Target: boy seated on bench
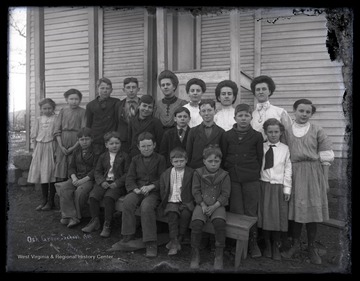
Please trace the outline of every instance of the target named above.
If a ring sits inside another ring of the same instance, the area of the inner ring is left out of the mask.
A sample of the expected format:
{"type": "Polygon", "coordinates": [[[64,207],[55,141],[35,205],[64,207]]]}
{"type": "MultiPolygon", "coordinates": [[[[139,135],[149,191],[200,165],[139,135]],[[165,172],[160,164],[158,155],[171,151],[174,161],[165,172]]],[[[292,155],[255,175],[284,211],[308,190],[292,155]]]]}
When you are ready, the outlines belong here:
{"type": "Polygon", "coordinates": [[[194,210],[194,199],[192,193],[192,183],[193,169],[187,166],[187,154],[183,147],[176,147],[170,151],[170,161],[173,167],[169,167],[160,177],[160,190],[161,200],[160,209],[163,210],[164,214],[168,218],[168,222],[170,242],[166,246],[169,250],[168,255],[175,255],[181,248],[180,242],[181,243],[189,227],[193,210],[194,210]]]}
{"type": "Polygon", "coordinates": [[[196,204],[192,217],[190,226],[192,230],[191,235],[192,256],[190,268],[195,269],[199,269],[200,255],[199,250],[202,236],[203,228],[206,222],[210,220],[214,227],[215,235],[215,244],[216,248],[214,264],[214,269],[219,270],[223,269],[223,250],[225,246],[226,232],[226,212],[225,207],[228,203],[231,190],[231,184],[228,172],[220,168],[222,157],[222,153],[218,145],[208,145],[203,152],[203,162],[205,166],[198,168],[194,171],[192,185],[192,191],[196,204]]]}
{"type": "Polygon", "coordinates": [[[121,235],[123,235],[122,243],[127,243],[134,238],[136,230],[136,221],[135,210],[140,204],[141,216],[142,239],[146,246],[146,257],[157,257],[157,236],[156,213],[160,200],[159,182],[160,176],[166,169],[166,161],[164,157],[154,151],[156,143],[152,134],[148,132],[143,132],[138,136],[137,143],[140,154],[133,156],[127,175],[125,183],[126,189],[128,193],[125,198],[123,204],[121,235]]]}

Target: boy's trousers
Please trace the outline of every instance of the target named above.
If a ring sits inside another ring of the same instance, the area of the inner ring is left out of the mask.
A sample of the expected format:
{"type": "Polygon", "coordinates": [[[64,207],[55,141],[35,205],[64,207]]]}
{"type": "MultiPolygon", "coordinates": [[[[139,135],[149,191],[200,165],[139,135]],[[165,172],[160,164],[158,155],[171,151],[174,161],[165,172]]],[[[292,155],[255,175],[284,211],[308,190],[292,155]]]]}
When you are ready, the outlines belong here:
{"type": "Polygon", "coordinates": [[[157,241],[157,232],[156,217],[157,207],[160,202],[160,197],[158,192],[151,192],[147,196],[135,194],[134,192],[130,192],[125,198],[123,203],[122,222],[121,235],[130,235],[135,234],[136,230],[136,220],[135,211],[140,203],[141,220],[142,234],[143,242],[157,241]]]}

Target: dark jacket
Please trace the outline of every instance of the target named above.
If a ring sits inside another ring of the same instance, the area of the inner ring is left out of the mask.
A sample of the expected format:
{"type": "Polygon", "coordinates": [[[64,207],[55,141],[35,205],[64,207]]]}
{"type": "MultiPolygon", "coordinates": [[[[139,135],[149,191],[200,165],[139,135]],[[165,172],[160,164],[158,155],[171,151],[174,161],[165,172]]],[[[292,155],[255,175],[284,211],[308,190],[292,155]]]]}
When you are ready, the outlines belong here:
{"type": "Polygon", "coordinates": [[[217,200],[223,206],[227,206],[231,191],[231,183],[229,175],[226,171],[220,168],[215,175],[208,172],[205,166],[195,170],[193,175],[192,188],[192,193],[194,197],[196,204],[200,205],[202,201],[208,206],[215,204],[217,200]]]}
{"type": "Polygon", "coordinates": [[[221,148],[223,155],[222,167],[229,172],[231,181],[238,182],[248,182],[255,181],[260,179],[260,170],[262,165],[263,151],[263,143],[264,141],[261,133],[255,130],[251,127],[247,134],[240,140],[234,127],[223,134],[221,142],[221,148]]]}
{"type": "Polygon", "coordinates": [[[176,126],[171,128],[166,131],[165,132],[163,136],[159,151],[159,153],[165,157],[167,165],[167,167],[171,167],[170,156],[170,151],[176,147],[181,147],[185,149],[186,151],[186,144],[190,129],[190,127],[188,127],[185,133],[184,137],[183,142],[181,142],[178,134],[178,130],[176,126]]]}
{"type": "Polygon", "coordinates": [[[85,155],[83,157],[82,153],[82,149],[80,146],[74,151],[69,165],[68,172],[69,177],[73,174],[75,174],[78,179],[81,179],[89,175],[90,179],[90,180],[94,180],[94,171],[98,157],[96,154],[94,154],[92,146],[89,147],[85,155]]]}
{"type": "Polygon", "coordinates": [[[203,152],[204,148],[211,144],[219,144],[222,136],[225,131],[220,127],[218,125],[214,124],[211,135],[207,138],[204,127],[203,122],[201,124],[195,127],[191,128],[187,141],[186,147],[188,155],[188,165],[194,169],[198,168],[203,166],[203,152]]]}
{"type": "Polygon", "coordinates": [[[103,138],[104,134],[110,131],[115,131],[117,127],[117,118],[115,105],[120,100],[117,98],[109,97],[106,101],[106,107],[102,108],[98,99],[98,97],[86,104],[86,127],[92,129],[92,133],[94,137],[93,143],[101,144],[105,142],[103,138]]]}
{"type": "Polygon", "coordinates": [[[135,117],[130,120],[129,125],[128,138],[131,142],[130,151],[130,156],[133,157],[136,155],[141,154],[137,146],[138,145],[137,141],[139,134],[146,131],[151,133],[154,136],[156,143],[155,151],[158,152],[161,144],[163,133],[163,128],[162,124],[160,120],[154,117],[150,116],[144,119],[140,119],[137,113],[135,117]]]}
{"type": "MultiPolygon", "coordinates": [[[[124,152],[120,151],[116,154],[113,165],[114,181],[117,187],[125,187],[125,180],[127,172],[129,168],[130,160],[129,155],[124,152]]],[[[95,180],[98,185],[101,185],[105,180],[106,182],[106,177],[110,169],[110,154],[108,150],[100,155],[95,169],[95,180]]]]}
{"type": "Polygon", "coordinates": [[[159,181],[161,174],[165,171],[166,167],[166,163],[165,158],[161,155],[155,152],[151,155],[150,164],[151,162],[150,169],[148,169],[143,160],[143,155],[139,154],[133,157],[126,177],[126,186],[127,192],[130,192],[136,188],[140,188],[145,185],[154,184],[156,188],[150,192],[155,192],[159,193],[159,181]]]}
{"type": "MultiPolygon", "coordinates": [[[[190,211],[193,211],[194,207],[194,199],[192,193],[192,179],[194,170],[191,168],[187,166],[185,166],[185,168],[183,180],[181,188],[181,197],[182,203],[188,207],[190,211]]],[[[170,185],[171,171],[173,167],[169,167],[165,172],[163,172],[160,178],[160,192],[161,200],[160,207],[164,209],[165,209],[166,205],[167,205],[170,193],[170,185]]]]}

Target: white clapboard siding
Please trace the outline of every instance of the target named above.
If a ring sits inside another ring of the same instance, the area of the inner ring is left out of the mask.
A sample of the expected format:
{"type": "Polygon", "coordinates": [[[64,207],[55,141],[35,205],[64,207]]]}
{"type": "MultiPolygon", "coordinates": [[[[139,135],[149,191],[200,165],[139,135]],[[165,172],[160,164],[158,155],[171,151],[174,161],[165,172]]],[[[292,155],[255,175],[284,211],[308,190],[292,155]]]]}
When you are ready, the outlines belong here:
{"type": "Polygon", "coordinates": [[[145,8],[121,9],[117,9],[108,7],[103,9],[103,76],[111,80],[113,85],[113,91],[112,96],[121,99],[125,97],[123,90],[123,80],[128,77],[134,77],[138,79],[140,88],[139,96],[143,94],[144,76],[144,32],[145,8]]]}
{"type": "Polygon", "coordinates": [[[54,7],[52,8],[44,8],[44,26],[45,48],[45,85],[46,97],[53,99],[57,105],[56,113],[67,104],[63,96],[64,92],[72,88],[78,89],[83,95],[81,105],[84,106],[89,100],[89,54],[88,9],[81,7],[54,7]]]}
{"type": "MultiPolygon", "coordinates": [[[[212,14],[206,14],[201,16],[201,38],[200,43],[201,53],[200,68],[205,70],[206,69],[217,67],[218,68],[228,68],[230,65],[230,15],[228,11],[223,11],[222,13],[212,14]]],[[[213,88],[213,85],[209,85],[209,90],[213,88]]]]}
{"type": "Polygon", "coordinates": [[[26,51],[30,53],[29,59],[31,60],[26,62],[30,64],[30,73],[27,74],[30,81],[30,86],[28,90],[29,91],[30,105],[30,132],[32,128],[33,128],[36,116],[35,115],[35,107],[39,105],[35,105],[35,64],[34,55],[35,51],[34,46],[35,42],[34,33],[35,33],[34,28],[35,21],[34,18],[34,11],[33,9],[29,9],[29,13],[28,14],[30,17],[30,34],[26,34],[30,41],[30,50],[26,51]]]}
{"type": "Polygon", "coordinates": [[[325,43],[327,34],[326,19],[323,14],[318,16],[293,15],[292,9],[283,9],[278,11],[278,16],[275,10],[262,11],[261,28],[261,74],[271,76],[276,84],[275,94],[271,98],[271,102],[286,109],[293,118],[293,103],[300,98],[310,99],[317,106],[317,111],[312,118],[312,122],[323,127],[332,140],[336,157],[347,157],[347,147],[344,138],[346,123],[342,107],[342,98],[345,89],[341,69],[341,64],[337,62],[331,62],[325,43]]]}

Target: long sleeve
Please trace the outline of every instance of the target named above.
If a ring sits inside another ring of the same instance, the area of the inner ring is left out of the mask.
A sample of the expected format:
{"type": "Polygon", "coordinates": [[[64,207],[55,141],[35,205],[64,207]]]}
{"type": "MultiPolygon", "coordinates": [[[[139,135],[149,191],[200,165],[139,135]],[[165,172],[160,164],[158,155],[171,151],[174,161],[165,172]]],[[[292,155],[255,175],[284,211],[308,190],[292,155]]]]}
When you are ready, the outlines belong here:
{"type": "Polygon", "coordinates": [[[159,152],[160,147],[162,140],[164,132],[163,126],[160,120],[156,119],[154,121],[154,127],[156,142],[156,146],[155,151],[158,152],[159,152]]]}
{"type": "Polygon", "coordinates": [[[160,175],[166,170],[167,166],[166,167],[166,162],[165,158],[161,155],[160,156],[159,154],[160,158],[158,166],[157,172],[159,176],[156,180],[152,182],[155,186],[155,190],[158,191],[159,191],[160,187],[160,183],[159,178],[160,180],[160,175]]]}
{"type": "Polygon", "coordinates": [[[78,175],[77,174],[77,167],[76,165],[77,153],[73,153],[73,158],[72,156],[69,164],[68,171],[69,178],[70,178],[72,174],[78,175]]]}
{"type": "Polygon", "coordinates": [[[287,128],[291,128],[293,122],[290,116],[286,110],[283,110],[282,114],[281,112],[280,122],[284,125],[285,129],[287,128]]]}
{"type": "Polygon", "coordinates": [[[62,124],[64,109],[62,108],[59,113],[55,122],[54,134],[55,138],[57,136],[61,136],[62,130],[62,124]]]}
{"type": "Polygon", "coordinates": [[[34,125],[31,130],[30,138],[34,140],[35,140],[38,134],[39,130],[39,126],[40,120],[39,118],[42,118],[40,117],[36,119],[35,120],[34,125]]]}
{"type": "Polygon", "coordinates": [[[200,175],[196,170],[193,175],[192,188],[192,192],[194,199],[196,203],[196,204],[200,204],[203,201],[201,189],[201,177],[200,175]]]}
{"type": "Polygon", "coordinates": [[[263,135],[261,135],[258,140],[258,141],[256,145],[257,156],[257,160],[259,164],[260,169],[262,167],[263,153],[264,153],[263,150],[263,146],[264,140],[262,136],[263,135]]]}
{"type": "Polygon", "coordinates": [[[104,169],[103,165],[104,159],[104,154],[101,154],[97,162],[97,164],[95,168],[94,175],[95,180],[98,185],[101,185],[106,179],[104,175],[104,169]]]}
{"type": "Polygon", "coordinates": [[[127,192],[131,192],[132,191],[136,188],[138,188],[136,181],[136,167],[137,161],[134,160],[137,158],[133,158],[130,164],[126,177],[125,181],[125,185],[127,192]]]}
{"type": "Polygon", "coordinates": [[[284,185],[283,192],[286,194],[291,194],[292,182],[292,166],[290,158],[290,152],[288,148],[285,157],[284,178],[283,187],[284,185]]]}
{"type": "Polygon", "coordinates": [[[218,198],[217,197],[217,201],[219,201],[222,206],[224,206],[228,205],[228,203],[231,191],[231,183],[230,176],[228,175],[226,175],[223,182],[222,181],[221,188],[221,192],[218,198]]]}
{"type": "Polygon", "coordinates": [[[85,116],[86,122],[86,127],[91,128],[92,128],[93,118],[93,113],[91,108],[91,104],[87,104],[86,107],[86,112],[85,116]]]}
{"type": "Polygon", "coordinates": [[[193,152],[194,138],[194,130],[192,127],[189,132],[188,138],[187,139],[186,148],[188,156],[188,163],[191,163],[192,159],[193,152]]]}
{"type": "MultiPolygon", "coordinates": [[[[130,157],[126,154],[124,154],[124,159],[121,164],[120,171],[121,169],[121,176],[115,180],[115,183],[117,187],[121,187],[125,186],[126,177],[128,169],[129,169],[130,161],[130,157]]],[[[120,172],[118,171],[117,171],[116,174],[120,172]]]]}
{"type": "Polygon", "coordinates": [[[160,196],[162,202],[164,200],[166,195],[166,191],[165,172],[163,172],[160,177],[159,184],[160,192],[160,196]]]}

